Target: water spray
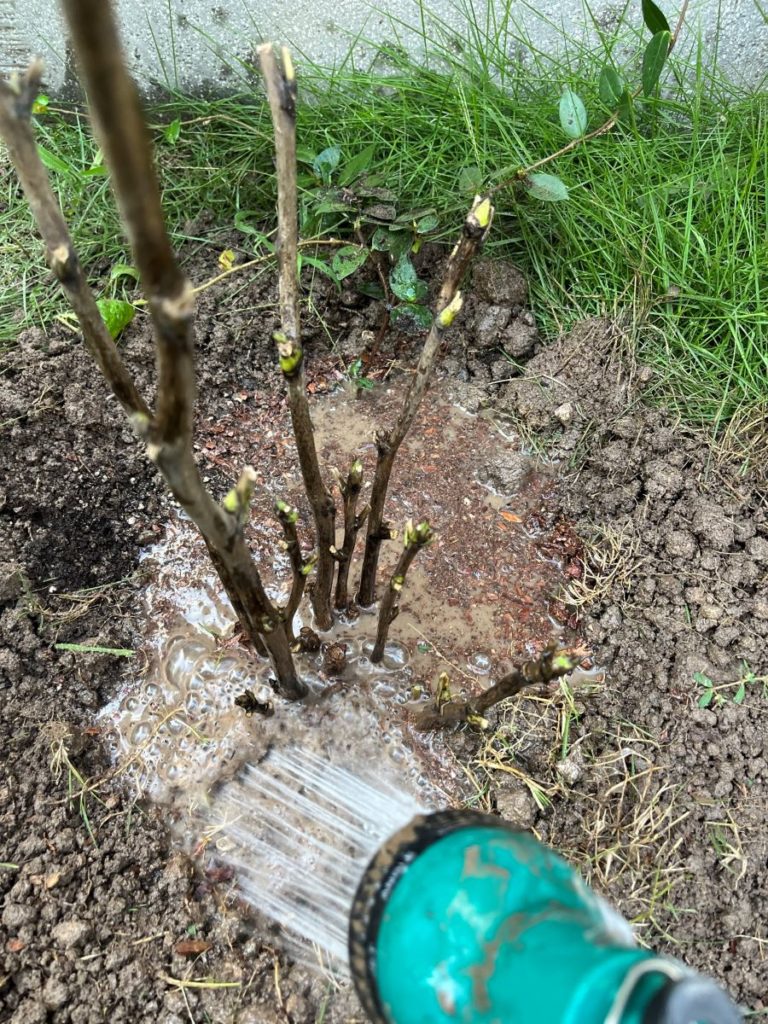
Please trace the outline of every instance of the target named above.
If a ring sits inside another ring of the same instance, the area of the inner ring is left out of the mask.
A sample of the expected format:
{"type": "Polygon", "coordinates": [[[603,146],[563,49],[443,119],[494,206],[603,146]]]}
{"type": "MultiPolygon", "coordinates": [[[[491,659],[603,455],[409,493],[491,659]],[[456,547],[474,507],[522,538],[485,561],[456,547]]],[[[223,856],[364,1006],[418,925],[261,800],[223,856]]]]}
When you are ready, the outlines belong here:
{"type": "Polygon", "coordinates": [[[721,987],[677,961],[636,946],[629,924],[598,897],[566,861],[531,835],[493,816],[462,810],[425,811],[419,803],[378,778],[374,785],[310,752],[276,752],[224,788],[213,803],[220,822],[211,830],[226,859],[237,869],[244,897],[285,929],[295,953],[307,960],[320,951],[331,958],[337,971],[349,975],[372,1024],[738,1024],[742,1016],[721,987]]]}

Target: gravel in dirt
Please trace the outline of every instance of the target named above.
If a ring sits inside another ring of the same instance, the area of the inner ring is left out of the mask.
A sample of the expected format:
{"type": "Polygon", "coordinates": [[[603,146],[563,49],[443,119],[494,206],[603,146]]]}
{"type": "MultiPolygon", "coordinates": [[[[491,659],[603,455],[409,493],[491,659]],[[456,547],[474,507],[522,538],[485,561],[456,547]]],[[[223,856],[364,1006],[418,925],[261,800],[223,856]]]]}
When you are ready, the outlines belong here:
{"type": "MultiPolygon", "coordinates": [[[[551,610],[584,632],[608,680],[596,695],[577,699],[569,749],[554,736],[531,737],[523,767],[553,774],[558,792],[543,809],[503,773],[496,773],[489,799],[591,870],[592,880],[640,927],[643,938],[721,979],[750,1009],[766,1009],[767,880],[765,694],[759,682],[747,682],[743,702],[733,701],[745,662],[757,676],[766,673],[768,522],[763,495],[736,467],[719,463],[705,436],[687,429],[642,397],[650,376],[626,359],[617,329],[601,321],[589,322],[552,346],[543,346],[525,302],[524,282],[505,270],[482,274],[445,360],[444,374],[461,404],[544,448],[558,478],[558,496],[542,511],[538,528],[550,535],[573,586],[551,610]],[[699,678],[711,680],[713,701],[702,709],[699,678]]],[[[239,908],[232,878],[211,868],[202,875],[170,847],[161,816],[132,800],[116,780],[71,806],[66,784],[105,776],[110,764],[93,724],[96,713],[118,690],[124,665],[115,655],[57,650],[56,642],[140,650],[137,553],[156,537],[171,511],[161,486],[77,339],[56,329],[25,332],[5,359],[0,387],[0,569],[0,661],[2,777],[0,784],[0,1019],[14,1024],[213,1021],[243,1024],[361,1021],[352,995],[278,955],[267,927],[239,908]]],[[[283,393],[268,337],[275,326],[273,283],[260,280],[201,294],[199,322],[200,459],[215,492],[224,494],[234,471],[219,451],[217,426],[247,399],[279,412],[283,393]]],[[[374,304],[356,309],[337,305],[324,281],[318,286],[306,330],[311,390],[321,392],[337,383],[339,360],[359,353],[382,311],[374,304]],[[325,327],[338,343],[327,351],[325,327]]],[[[151,342],[145,322],[137,320],[120,343],[144,393],[151,400],[151,342]]],[[[369,368],[372,376],[410,360],[413,340],[394,337],[369,368]]],[[[501,489],[520,477],[520,461],[510,456],[507,465],[490,465],[485,481],[501,489]]],[[[470,764],[484,739],[462,732],[449,739],[457,758],[470,764]]],[[[191,268],[197,281],[216,272],[216,250],[203,252],[191,268]]]]}

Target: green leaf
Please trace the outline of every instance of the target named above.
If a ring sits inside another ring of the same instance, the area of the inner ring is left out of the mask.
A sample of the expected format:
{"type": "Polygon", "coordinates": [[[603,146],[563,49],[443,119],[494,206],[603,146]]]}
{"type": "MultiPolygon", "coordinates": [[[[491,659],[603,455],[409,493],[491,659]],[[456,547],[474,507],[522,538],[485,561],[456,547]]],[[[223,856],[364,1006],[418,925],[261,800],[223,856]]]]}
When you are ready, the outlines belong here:
{"type": "Polygon", "coordinates": [[[714,695],[714,690],[706,690],[697,703],[698,708],[704,708],[708,707],[711,703],[713,699],[714,695]]]}
{"type": "Polygon", "coordinates": [[[698,671],[693,673],[693,680],[699,685],[712,690],[714,686],[713,680],[704,673],[698,671]]]}
{"type": "Polygon", "coordinates": [[[299,163],[307,164],[311,166],[314,164],[316,157],[315,151],[306,146],[298,144],[296,148],[296,158],[299,163]]]}
{"type": "Polygon", "coordinates": [[[371,248],[376,251],[390,251],[392,240],[391,232],[386,228],[381,227],[376,229],[371,240],[371,248]]]}
{"type": "Polygon", "coordinates": [[[462,168],[459,174],[459,189],[463,192],[474,194],[481,192],[484,181],[482,172],[478,166],[474,165],[469,165],[462,168]]]}
{"type": "Polygon", "coordinates": [[[405,333],[414,334],[423,332],[431,327],[433,318],[431,312],[426,306],[414,303],[404,303],[393,308],[390,313],[390,320],[393,326],[405,333]]]}
{"type": "Polygon", "coordinates": [[[612,109],[616,108],[621,100],[625,90],[625,84],[622,78],[612,67],[606,66],[601,71],[598,83],[598,92],[601,102],[612,109]]]}
{"type": "Polygon", "coordinates": [[[617,111],[617,116],[620,121],[628,121],[630,117],[630,113],[633,101],[633,97],[628,88],[626,86],[618,102],[617,111]]]}
{"type": "Polygon", "coordinates": [[[646,47],[642,62],[642,82],[643,92],[646,97],[651,95],[656,87],[669,52],[669,46],[672,38],[670,31],[664,30],[655,34],[646,47]]]}
{"type": "Polygon", "coordinates": [[[741,682],[733,698],[733,703],[738,705],[742,704],[745,698],[746,694],[746,682],[741,682]]]}
{"type": "Polygon", "coordinates": [[[165,126],[163,134],[167,142],[172,146],[176,144],[179,138],[181,130],[181,120],[177,118],[165,126]]]}
{"type": "Polygon", "coordinates": [[[46,168],[62,173],[71,173],[72,167],[62,159],[41,145],[38,144],[37,148],[39,157],[46,168]]]}
{"type": "Polygon", "coordinates": [[[403,253],[389,275],[390,286],[393,292],[398,298],[407,303],[414,303],[425,297],[428,289],[426,284],[418,278],[415,268],[407,254],[403,253]]]}
{"type": "Polygon", "coordinates": [[[436,229],[439,225],[439,219],[436,213],[429,213],[421,217],[415,222],[415,231],[419,234],[426,234],[436,229]]]}
{"type": "Polygon", "coordinates": [[[97,306],[102,317],[112,338],[116,339],[121,332],[132,320],[135,314],[135,308],[131,303],[122,300],[101,298],[97,300],[97,306]]]}
{"type": "Polygon", "coordinates": [[[537,172],[527,175],[523,183],[533,197],[541,201],[550,202],[562,201],[568,199],[568,190],[565,184],[557,177],[550,174],[537,172]]]}
{"type": "Polygon", "coordinates": [[[349,276],[362,266],[368,258],[369,250],[363,246],[348,245],[340,248],[334,254],[332,262],[332,267],[339,280],[342,280],[349,276]]]}
{"type": "Polygon", "coordinates": [[[354,213],[353,207],[346,203],[330,199],[319,202],[313,209],[314,213],[318,215],[324,214],[341,213],[350,214],[354,213]]]}
{"type": "Polygon", "coordinates": [[[234,225],[235,229],[245,234],[254,236],[259,244],[263,246],[271,253],[275,253],[275,245],[263,232],[256,228],[253,224],[248,222],[249,218],[260,217],[258,211],[248,210],[240,210],[235,214],[234,221],[234,225]]]}
{"type": "Polygon", "coordinates": [[[363,174],[369,167],[374,156],[376,147],[374,143],[363,149],[346,163],[339,174],[338,181],[339,185],[344,186],[353,182],[363,174]]]}
{"type": "Polygon", "coordinates": [[[135,653],[133,649],[115,648],[111,648],[99,646],[73,643],[54,643],[55,649],[80,653],[89,653],[108,654],[120,657],[133,657],[135,653]]]}
{"type": "Polygon", "coordinates": [[[642,0],[642,9],[643,19],[646,26],[650,31],[654,35],[661,32],[667,32],[671,34],[670,25],[665,15],[655,3],[651,0],[642,0]]]}
{"type": "Polygon", "coordinates": [[[333,173],[338,166],[341,158],[341,149],[337,146],[330,146],[317,155],[312,164],[313,170],[316,176],[322,180],[326,186],[330,184],[333,173]]]}
{"type": "Polygon", "coordinates": [[[303,254],[303,264],[314,267],[314,268],[327,276],[339,286],[340,280],[330,264],[320,258],[303,254]]]}
{"type": "Polygon", "coordinates": [[[586,109],[583,102],[577,94],[569,89],[565,89],[559,102],[559,114],[561,126],[568,137],[573,139],[580,138],[586,132],[588,121],[586,109]]]}
{"type": "Polygon", "coordinates": [[[112,282],[122,277],[130,277],[138,282],[140,276],[138,270],[133,266],[122,263],[113,264],[109,277],[109,281],[112,282]]]}
{"type": "Polygon", "coordinates": [[[380,282],[368,281],[366,282],[361,282],[357,287],[358,292],[371,298],[378,300],[382,300],[386,297],[380,282]]]}
{"type": "Polygon", "coordinates": [[[45,94],[39,94],[36,98],[32,106],[32,114],[37,115],[46,113],[50,102],[49,97],[45,94]]]}

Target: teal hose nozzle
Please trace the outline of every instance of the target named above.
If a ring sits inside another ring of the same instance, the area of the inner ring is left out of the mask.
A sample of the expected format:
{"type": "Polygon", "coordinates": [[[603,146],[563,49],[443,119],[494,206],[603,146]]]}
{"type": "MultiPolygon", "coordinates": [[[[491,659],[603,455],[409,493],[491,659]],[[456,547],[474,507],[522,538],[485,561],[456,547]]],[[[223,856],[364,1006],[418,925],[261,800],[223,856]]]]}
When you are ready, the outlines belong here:
{"type": "Polygon", "coordinates": [[[445,811],[418,817],[387,841],[371,860],[359,884],[350,914],[349,959],[351,974],[362,1005],[374,1024],[737,1024],[743,1018],[717,983],[694,973],[677,961],[637,947],[628,924],[589,888],[576,871],[543,843],[494,817],[466,811],[445,811]]]}

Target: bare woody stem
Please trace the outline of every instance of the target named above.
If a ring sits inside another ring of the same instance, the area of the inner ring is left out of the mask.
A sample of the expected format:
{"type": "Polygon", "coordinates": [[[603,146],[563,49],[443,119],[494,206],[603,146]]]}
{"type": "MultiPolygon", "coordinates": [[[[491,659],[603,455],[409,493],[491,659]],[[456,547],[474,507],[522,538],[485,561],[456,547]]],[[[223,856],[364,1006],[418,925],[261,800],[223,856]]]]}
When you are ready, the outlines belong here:
{"type": "Polygon", "coordinates": [[[526,687],[547,683],[568,674],[576,667],[578,660],[565,652],[559,651],[553,646],[546,649],[538,659],[530,661],[501,678],[498,682],[470,701],[451,701],[440,706],[427,709],[418,716],[414,724],[420,730],[429,730],[473,721],[480,722],[484,712],[500,701],[516,694],[526,687]]]}
{"type": "Polygon", "coordinates": [[[399,604],[407,572],[418,552],[433,540],[434,534],[428,523],[423,522],[414,527],[410,521],[406,525],[404,533],[404,547],[389,583],[389,587],[382,601],[378,622],[376,641],[369,660],[375,664],[382,660],[390,625],[399,613],[399,604]]]}
{"type": "Polygon", "coordinates": [[[318,628],[328,631],[333,623],[331,595],[335,565],[331,550],[335,542],[335,505],[320,470],[306,391],[300,333],[299,290],[297,263],[298,229],[296,173],[296,78],[289,52],[283,47],[279,65],[271,43],[258,48],[274,127],[278,197],[278,230],[276,246],[278,259],[281,330],[276,336],[280,365],[287,384],[289,406],[303,481],[315,522],[317,546],[317,574],[312,594],[312,604],[318,628]]]}
{"type": "Polygon", "coordinates": [[[299,607],[304,591],[307,579],[315,564],[316,559],[314,555],[305,559],[302,554],[296,526],[298,519],[298,510],[283,501],[278,500],[275,505],[275,511],[283,529],[284,537],[284,546],[290,561],[292,573],[292,584],[290,593],[282,614],[289,639],[294,644],[296,637],[293,628],[294,617],[299,607]]]}
{"type": "Polygon", "coordinates": [[[376,439],[378,453],[370,501],[370,509],[360,584],[357,599],[361,606],[370,606],[375,600],[376,578],[381,542],[389,537],[389,530],[384,521],[384,507],[393,466],[398,450],[411,426],[434,373],[444,335],[461,308],[462,300],[459,286],[470,263],[486,238],[493,219],[493,209],[489,199],[477,196],[464,221],[461,237],[449,257],[437,300],[434,320],[427,337],[397,421],[390,431],[380,433],[376,439]]]}
{"type": "Polygon", "coordinates": [[[46,170],[39,158],[30,120],[32,104],[39,92],[43,67],[41,62],[34,61],[24,77],[11,85],[0,81],[0,133],[4,139],[47,250],[48,263],[65,292],[78,318],[86,346],[127,415],[149,415],[149,409],[140,395],[99,312],[94,296],[87,282],[58,203],[51,189],[46,170]]]}
{"type": "Polygon", "coordinates": [[[344,504],[344,536],[342,548],[334,554],[338,565],[334,603],[336,610],[343,611],[349,607],[348,581],[352,558],[358,533],[367,518],[369,510],[367,505],[358,515],[356,509],[362,486],[363,473],[362,464],[359,460],[355,460],[349,470],[346,481],[339,480],[339,486],[344,504]]]}
{"type": "Polygon", "coordinates": [[[217,504],[205,490],[192,456],[191,433],[195,394],[191,322],[193,309],[187,282],[177,266],[165,231],[151,153],[134,85],[125,71],[111,8],[102,0],[63,0],[96,118],[101,127],[101,143],[114,172],[114,185],[142,276],[157,334],[159,377],[157,413],[153,418],[118,356],[86,283],[33,140],[29,118],[40,77],[40,65],[34,65],[20,86],[2,86],[0,124],[48,251],[54,271],[70,296],[87,344],[107,380],[140,435],[148,441],[148,453],[158,465],[175,497],[197,524],[246,634],[258,645],[262,633],[284,695],[297,699],[307,691],[297,678],[286,636],[278,613],[269,602],[242,536],[242,517],[217,504]]]}

